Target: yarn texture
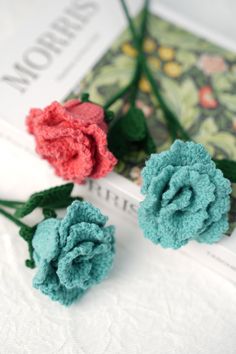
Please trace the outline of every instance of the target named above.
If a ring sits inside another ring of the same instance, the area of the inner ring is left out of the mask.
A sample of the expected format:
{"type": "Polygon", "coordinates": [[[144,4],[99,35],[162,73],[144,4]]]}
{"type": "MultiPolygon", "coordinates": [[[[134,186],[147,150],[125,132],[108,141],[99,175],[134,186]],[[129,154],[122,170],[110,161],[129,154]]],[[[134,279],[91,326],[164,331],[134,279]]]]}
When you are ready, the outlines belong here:
{"type": "Polygon", "coordinates": [[[77,183],[82,183],[86,177],[97,178],[103,177],[111,171],[117,162],[116,158],[113,155],[107,148],[107,126],[104,119],[104,111],[102,107],[90,102],[82,102],[79,100],[73,99],[62,105],[58,102],[54,102],[44,109],[31,109],[26,121],[29,132],[34,135],[36,143],[36,151],[54,167],[56,174],[67,180],[73,181],[77,183]]]}
{"type": "Polygon", "coordinates": [[[143,229],[144,235],[156,244],[160,244],[163,247],[176,249],[186,244],[191,240],[194,240],[211,244],[220,240],[223,233],[227,231],[228,227],[228,213],[230,206],[230,200],[231,186],[229,180],[224,177],[221,171],[217,169],[209,154],[201,144],[176,140],[169,150],[158,154],[152,154],[142,172],[143,183],[141,191],[145,196],[144,201],[140,203],[138,214],[140,227],[143,229]]]}
{"type": "Polygon", "coordinates": [[[74,201],[68,208],[65,217],[62,219],[50,218],[45,220],[38,225],[33,238],[34,257],[38,270],[33,280],[33,286],[48,296],[53,300],[58,301],[62,304],[68,306],[83,295],[85,291],[94,285],[102,281],[108,274],[112,267],[114,256],[114,226],[104,227],[108,218],[101,214],[100,210],[86,202],[74,201]]]}
{"type": "Polygon", "coordinates": [[[109,131],[108,138],[109,147],[113,154],[119,159],[129,161],[129,155],[131,155],[131,160],[133,160],[132,156],[133,152],[142,151],[146,152],[148,156],[156,151],[156,147],[150,134],[147,125],[145,116],[142,110],[135,107],[131,107],[126,114],[116,121],[111,127],[109,131]]]}

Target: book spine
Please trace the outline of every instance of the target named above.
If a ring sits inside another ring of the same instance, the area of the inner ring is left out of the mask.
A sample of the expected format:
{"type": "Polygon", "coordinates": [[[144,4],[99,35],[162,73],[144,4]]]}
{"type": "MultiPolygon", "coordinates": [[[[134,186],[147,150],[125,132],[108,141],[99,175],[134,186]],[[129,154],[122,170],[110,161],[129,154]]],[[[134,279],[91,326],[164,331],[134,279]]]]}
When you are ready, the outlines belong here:
{"type": "MultiPolygon", "coordinates": [[[[139,190],[139,187],[125,178],[114,173],[111,173],[108,177],[97,180],[88,180],[86,184],[82,187],[77,187],[87,200],[94,202],[105,203],[108,207],[120,212],[124,218],[128,218],[138,225],[137,218],[137,211],[142,197],[139,190]]],[[[191,242],[186,246],[178,250],[182,253],[191,257],[236,284],[236,249],[231,249],[230,245],[225,246],[225,242],[230,243],[230,237],[225,237],[225,240],[213,245],[201,244],[194,241],[191,242]]]]}

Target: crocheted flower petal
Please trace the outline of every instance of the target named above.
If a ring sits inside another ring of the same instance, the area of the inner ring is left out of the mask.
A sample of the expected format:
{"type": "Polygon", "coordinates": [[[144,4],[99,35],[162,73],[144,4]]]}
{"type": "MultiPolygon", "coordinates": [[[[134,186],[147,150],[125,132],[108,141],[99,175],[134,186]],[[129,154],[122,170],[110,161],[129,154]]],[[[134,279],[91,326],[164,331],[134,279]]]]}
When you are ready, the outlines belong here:
{"type": "Polygon", "coordinates": [[[144,194],[148,193],[147,192],[151,182],[154,177],[159,175],[160,173],[165,167],[173,165],[172,161],[172,157],[169,151],[166,151],[159,154],[151,154],[150,158],[146,161],[146,164],[141,173],[142,177],[142,183],[141,192],[144,194]]]}
{"type": "Polygon", "coordinates": [[[39,261],[38,260],[37,267],[37,272],[34,277],[33,279],[33,283],[34,287],[36,287],[44,283],[47,278],[48,280],[48,274],[51,274],[52,272],[52,268],[47,260],[43,259],[39,261]]]}
{"type": "MultiPolygon", "coordinates": [[[[82,143],[76,144],[77,149],[74,154],[71,158],[67,160],[62,162],[58,161],[55,163],[53,163],[57,174],[67,180],[73,181],[80,184],[83,183],[86,177],[90,176],[94,163],[92,154],[91,147],[88,147],[84,142],[82,143]]],[[[87,139],[84,137],[84,141],[87,139]]]]}
{"type": "Polygon", "coordinates": [[[40,290],[44,294],[50,297],[53,301],[57,301],[66,306],[71,305],[74,301],[82,296],[85,290],[78,288],[71,289],[67,289],[62,285],[60,284],[59,279],[56,273],[54,268],[49,264],[44,261],[38,266],[38,271],[35,276],[33,280],[33,287],[40,290]]]}
{"type": "Polygon", "coordinates": [[[90,139],[78,129],[60,126],[60,129],[53,127],[44,126],[39,129],[36,138],[36,150],[41,156],[49,161],[55,169],[57,174],[67,180],[72,180],[78,183],[82,183],[86,177],[90,175],[94,164],[92,148],[90,139]]]}
{"type": "Polygon", "coordinates": [[[166,199],[162,200],[162,208],[164,208],[168,206],[168,204],[172,211],[183,211],[188,207],[190,206],[192,197],[193,195],[192,190],[187,187],[182,187],[181,189],[181,193],[178,194],[178,191],[176,194],[178,195],[172,200],[170,200],[166,199]]]}
{"type": "Polygon", "coordinates": [[[55,101],[48,106],[46,108],[45,106],[44,113],[41,117],[40,125],[41,124],[51,126],[57,126],[61,123],[67,121],[71,121],[74,119],[73,118],[67,111],[59,102],[55,101]]]}
{"type": "Polygon", "coordinates": [[[158,219],[157,217],[161,207],[162,194],[168,184],[174,169],[173,166],[168,166],[158,175],[160,176],[153,177],[149,188],[149,192],[145,199],[140,204],[138,212],[138,218],[140,227],[143,229],[145,237],[149,238],[152,242],[157,243],[159,242],[158,223],[158,219]]]}
{"type": "Polygon", "coordinates": [[[205,148],[202,144],[197,144],[193,142],[185,142],[180,140],[176,140],[172,145],[170,149],[171,154],[175,157],[175,165],[188,166],[192,166],[195,164],[200,162],[203,166],[204,165],[211,163],[211,158],[209,154],[205,148]]]}
{"type": "Polygon", "coordinates": [[[214,166],[211,160],[210,156],[206,150],[203,145],[190,142],[185,142],[178,140],[176,140],[168,151],[165,151],[159,154],[152,154],[145,166],[142,172],[143,182],[142,188],[141,190],[143,194],[146,194],[151,181],[154,176],[158,175],[163,168],[170,165],[175,166],[193,166],[196,164],[201,163],[203,166],[209,164],[213,168],[214,166]]]}
{"type": "Polygon", "coordinates": [[[188,166],[184,166],[186,167],[182,167],[175,172],[172,177],[169,184],[169,189],[163,194],[162,199],[163,197],[162,206],[164,207],[172,202],[176,204],[176,194],[178,197],[178,204],[180,204],[180,200],[184,204],[178,208],[182,210],[188,206],[192,213],[207,207],[211,202],[215,200],[215,186],[210,180],[209,176],[206,174],[198,174],[200,173],[192,169],[188,166]],[[186,197],[184,203],[183,193],[185,190],[185,195],[187,189],[189,190],[188,195],[188,203],[186,197]]]}
{"type": "Polygon", "coordinates": [[[200,162],[195,163],[191,166],[191,170],[199,172],[201,174],[207,174],[210,176],[208,177],[213,177],[215,173],[216,166],[214,162],[212,161],[208,162],[210,163],[204,164],[200,162]]]}
{"type": "Polygon", "coordinates": [[[90,260],[93,256],[93,252],[94,244],[91,242],[84,242],[78,246],[74,248],[59,259],[58,266],[57,274],[60,280],[61,284],[63,284],[67,289],[71,289],[75,287],[84,288],[82,289],[88,288],[83,284],[88,280],[90,276],[91,264],[90,260]]]}
{"type": "MultiPolygon", "coordinates": [[[[176,241],[183,241],[191,239],[198,235],[203,226],[205,220],[209,216],[205,210],[199,210],[195,213],[192,214],[191,211],[184,211],[178,210],[178,205],[176,208],[173,204],[161,209],[160,214],[158,220],[159,224],[159,228],[158,228],[161,238],[165,238],[170,236],[176,241]]],[[[168,247],[172,247],[171,243],[168,247]]]]}
{"type": "Polygon", "coordinates": [[[97,247],[97,255],[94,256],[92,260],[92,268],[90,274],[92,281],[93,279],[93,284],[96,284],[100,282],[106,278],[108,274],[112,267],[114,259],[114,252],[111,252],[111,248],[110,247],[106,247],[108,250],[103,249],[101,253],[98,249],[101,246],[105,247],[103,246],[105,245],[101,245],[97,247]]]}
{"type": "Polygon", "coordinates": [[[194,213],[198,211],[200,209],[205,209],[206,210],[210,204],[211,203],[215,200],[215,186],[212,182],[207,174],[199,174],[198,172],[194,171],[190,171],[190,177],[191,185],[193,192],[193,197],[191,207],[191,212],[194,213]]]}
{"type": "Polygon", "coordinates": [[[113,252],[111,252],[112,245],[108,244],[101,244],[96,246],[91,242],[83,242],[80,246],[76,247],[71,251],[64,256],[60,258],[58,265],[58,269],[57,273],[59,277],[61,283],[68,289],[78,287],[86,289],[90,287],[103,279],[106,274],[111,267],[113,256],[113,252]]]}
{"type": "Polygon", "coordinates": [[[57,219],[51,218],[41,222],[37,227],[32,242],[33,247],[37,255],[38,259],[43,260],[47,260],[45,261],[50,262],[53,258],[57,256],[60,250],[59,247],[59,236],[58,229],[59,231],[60,221],[57,219]]]}
{"type": "Polygon", "coordinates": [[[202,243],[202,242],[210,244],[214,243],[218,241],[222,238],[224,233],[228,230],[229,227],[228,218],[227,214],[223,215],[222,215],[221,219],[216,222],[214,222],[208,227],[206,231],[197,236],[196,239],[197,241],[202,243]]]}
{"type": "Polygon", "coordinates": [[[115,240],[115,236],[114,238],[115,232],[115,227],[113,225],[109,225],[109,226],[103,228],[103,243],[108,243],[112,245],[114,249],[115,240]]]}
{"type": "Polygon", "coordinates": [[[117,160],[112,153],[108,150],[107,143],[107,136],[102,129],[100,129],[98,125],[93,124],[85,128],[81,128],[82,131],[88,136],[89,136],[92,141],[91,143],[94,147],[95,145],[94,152],[94,164],[93,169],[90,175],[90,177],[94,178],[98,178],[102,177],[106,175],[113,170],[113,169],[117,162],[117,160]]]}
{"type": "Polygon", "coordinates": [[[85,125],[91,124],[95,124],[99,125],[104,123],[104,109],[100,106],[96,104],[89,102],[82,102],[78,100],[75,99],[67,101],[64,105],[64,106],[69,113],[73,115],[74,118],[78,120],[85,125]]]}
{"type": "Polygon", "coordinates": [[[214,183],[215,187],[215,200],[209,207],[208,211],[209,215],[209,219],[213,222],[218,221],[221,217],[224,214],[228,213],[228,212],[230,208],[230,198],[229,196],[231,192],[232,191],[230,182],[228,179],[224,178],[222,171],[218,169],[216,169],[214,179],[211,181],[214,183]]]}
{"type": "Polygon", "coordinates": [[[180,248],[188,243],[189,239],[182,239],[176,238],[176,236],[172,234],[167,234],[165,237],[161,237],[159,242],[162,247],[165,248],[179,249],[180,248]]]}
{"type": "Polygon", "coordinates": [[[99,242],[103,242],[104,238],[104,234],[102,228],[96,224],[93,224],[85,222],[80,222],[70,227],[70,229],[69,234],[67,238],[65,247],[63,248],[63,252],[67,252],[82,242],[86,241],[99,242]]]}
{"type": "MultiPolygon", "coordinates": [[[[188,167],[183,167],[183,168],[175,170],[170,178],[168,189],[163,193],[162,198],[162,204],[161,202],[162,207],[164,207],[170,203],[176,195],[179,196],[179,194],[184,187],[189,187],[190,185],[190,180],[189,171],[188,167]]],[[[172,170],[173,172],[173,167],[172,170]]]]}
{"type": "Polygon", "coordinates": [[[100,210],[89,203],[84,201],[83,202],[79,201],[74,201],[67,209],[66,215],[61,222],[59,231],[60,237],[60,242],[63,248],[66,244],[68,236],[70,232],[70,228],[74,225],[83,222],[92,223],[96,224],[100,226],[104,226],[108,218],[102,214],[100,210]]]}
{"type": "Polygon", "coordinates": [[[29,113],[27,117],[26,118],[26,123],[28,130],[28,131],[30,134],[34,134],[35,125],[36,125],[40,115],[41,115],[43,111],[41,109],[33,108],[32,108],[29,113]]]}

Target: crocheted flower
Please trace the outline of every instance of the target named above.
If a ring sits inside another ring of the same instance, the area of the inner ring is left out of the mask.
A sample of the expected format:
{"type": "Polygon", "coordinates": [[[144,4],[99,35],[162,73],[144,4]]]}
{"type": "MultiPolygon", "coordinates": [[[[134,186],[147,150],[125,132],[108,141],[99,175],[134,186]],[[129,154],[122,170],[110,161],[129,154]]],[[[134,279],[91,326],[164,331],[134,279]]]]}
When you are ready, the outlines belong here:
{"type": "Polygon", "coordinates": [[[69,101],[62,105],[57,102],[54,102],[44,109],[31,109],[26,122],[30,133],[34,135],[36,142],[36,151],[53,166],[57,174],[67,180],[71,180],[78,183],[82,183],[86,177],[99,178],[104,176],[112,170],[116,163],[116,159],[107,147],[107,126],[104,120],[104,111],[101,106],[88,102],[83,102],[74,99],[69,101]]]}
{"type": "Polygon", "coordinates": [[[92,286],[102,281],[107,275],[112,267],[114,255],[114,226],[104,227],[107,219],[100,211],[89,203],[85,202],[75,201],[68,207],[66,215],[63,219],[50,218],[45,220],[38,225],[33,238],[34,257],[38,270],[33,280],[33,286],[49,296],[53,300],[58,301],[64,305],[69,305],[77,299],[81,297],[86,290],[92,286]]]}
{"type": "Polygon", "coordinates": [[[155,243],[167,248],[168,247],[176,249],[186,244],[190,240],[195,240],[199,242],[212,243],[217,242],[228,229],[228,219],[227,215],[230,205],[230,198],[231,188],[229,180],[223,177],[221,170],[217,169],[209,154],[202,145],[191,142],[184,142],[177,140],[171,147],[169,151],[166,151],[159,154],[152,154],[145,167],[142,172],[143,182],[142,193],[146,195],[144,200],[140,205],[138,213],[139,223],[144,232],[145,236],[155,243]]]}

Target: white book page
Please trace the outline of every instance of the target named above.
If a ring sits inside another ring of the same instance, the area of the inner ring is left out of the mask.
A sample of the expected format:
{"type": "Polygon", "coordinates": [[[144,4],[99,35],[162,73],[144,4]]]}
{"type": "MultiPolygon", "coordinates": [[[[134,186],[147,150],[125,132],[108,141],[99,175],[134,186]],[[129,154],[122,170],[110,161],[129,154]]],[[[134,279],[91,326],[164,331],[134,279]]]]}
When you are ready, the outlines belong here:
{"type": "MultiPolygon", "coordinates": [[[[31,18],[17,34],[2,44],[0,62],[0,117],[22,132],[25,132],[25,117],[31,107],[42,107],[54,100],[61,100],[77,85],[89,69],[93,66],[109,47],[113,41],[126,26],[126,21],[119,2],[115,0],[76,0],[72,1],[60,0],[55,8],[55,2],[48,2],[46,10],[43,6],[39,11],[36,18],[31,18]]],[[[132,14],[136,14],[141,7],[142,1],[130,1],[130,7],[132,14]]]]}

